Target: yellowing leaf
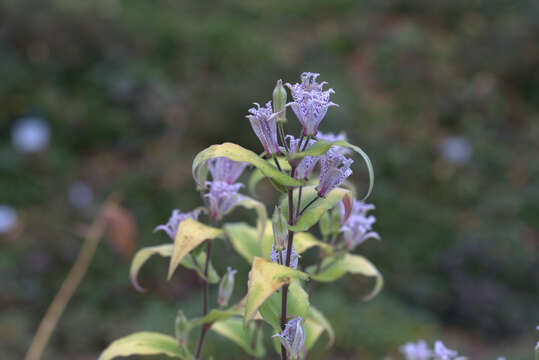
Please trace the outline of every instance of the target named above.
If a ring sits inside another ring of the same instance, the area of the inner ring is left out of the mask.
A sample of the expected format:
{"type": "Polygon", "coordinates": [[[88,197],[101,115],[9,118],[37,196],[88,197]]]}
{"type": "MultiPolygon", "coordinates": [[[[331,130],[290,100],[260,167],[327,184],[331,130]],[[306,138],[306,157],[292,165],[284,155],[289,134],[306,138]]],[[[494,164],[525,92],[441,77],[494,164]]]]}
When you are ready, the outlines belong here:
{"type": "Polygon", "coordinates": [[[334,281],[341,277],[347,273],[358,274],[369,277],[375,277],[375,286],[369,295],[364,298],[364,300],[369,300],[376,296],[383,287],[383,277],[376,267],[368,260],[363,256],[351,254],[346,254],[341,258],[327,257],[321,264],[321,270],[318,274],[314,274],[316,266],[310,266],[307,270],[314,280],[322,282],[329,282],[334,281]]]}
{"type": "Polygon", "coordinates": [[[319,140],[305,151],[300,153],[295,154],[290,158],[302,158],[306,156],[319,156],[324,154],[333,146],[340,146],[351,149],[362,157],[367,167],[369,174],[369,187],[367,193],[362,200],[364,200],[369,197],[372,191],[374,184],[374,172],[372,164],[367,154],[360,148],[345,141],[340,141],[330,142],[319,140]]]}
{"type": "Polygon", "coordinates": [[[180,223],[174,243],[173,251],[169,266],[168,279],[171,278],[176,268],[187,254],[199,245],[206,240],[216,238],[222,236],[222,230],[205,225],[191,218],[187,218],[180,223]]]}
{"type": "Polygon", "coordinates": [[[172,253],[173,244],[166,244],[163,245],[148,247],[140,249],[135,255],[131,263],[130,272],[130,276],[132,283],[136,290],[143,292],[147,290],[143,288],[139,285],[137,278],[138,273],[143,264],[153,255],[159,255],[165,257],[170,257],[172,253]]]}
{"type": "Polygon", "coordinates": [[[207,173],[206,164],[208,160],[218,157],[226,157],[234,161],[245,162],[257,167],[265,176],[272,178],[276,182],[282,185],[289,186],[300,186],[299,181],[281,172],[275,167],[259,156],[255,153],[236,144],[230,143],[224,143],[219,145],[213,145],[198,153],[193,161],[192,168],[193,175],[198,185],[203,188],[207,173]]]}
{"type": "Polygon", "coordinates": [[[111,360],[117,357],[126,357],[134,355],[165,355],[173,358],[182,359],[189,359],[193,358],[186,348],[178,346],[176,339],[170,336],[162,334],[150,332],[139,332],[117,340],[110,344],[99,356],[98,360],[111,360]]]}
{"type": "Polygon", "coordinates": [[[278,290],[285,284],[289,283],[294,279],[308,279],[308,275],[300,271],[294,270],[288,267],[273,263],[259,257],[255,257],[253,263],[249,276],[249,282],[247,300],[244,318],[244,328],[255,315],[260,306],[270,295],[278,290]]]}
{"type": "MultiPolygon", "coordinates": [[[[159,255],[163,257],[171,257],[173,249],[173,244],[165,244],[163,245],[153,246],[140,249],[135,255],[131,263],[130,272],[130,276],[132,283],[136,290],[142,292],[147,291],[138,284],[138,273],[140,269],[149,258],[154,255],[159,255]]],[[[186,257],[182,260],[181,265],[189,269],[194,270],[203,278],[205,278],[209,283],[219,283],[219,277],[211,263],[210,262],[209,269],[208,278],[206,279],[201,264],[205,264],[206,255],[204,251],[195,256],[196,261],[191,257],[186,257]]]]}

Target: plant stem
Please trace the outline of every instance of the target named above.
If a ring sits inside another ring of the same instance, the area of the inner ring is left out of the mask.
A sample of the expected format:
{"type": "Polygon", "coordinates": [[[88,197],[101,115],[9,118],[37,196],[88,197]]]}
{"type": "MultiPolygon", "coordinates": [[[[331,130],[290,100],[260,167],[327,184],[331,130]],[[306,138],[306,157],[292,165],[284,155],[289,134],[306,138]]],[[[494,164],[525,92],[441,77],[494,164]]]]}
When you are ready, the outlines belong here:
{"type": "Polygon", "coordinates": [[[276,156],[273,156],[274,161],[278,169],[278,170],[282,172],[282,169],[276,156]]]}
{"type": "Polygon", "coordinates": [[[298,192],[297,202],[296,213],[296,219],[300,216],[300,212],[299,210],[301,206],[302,192],[302,186],[300,186],[298,192]]]}
{"type": "MultiPolygon", "coordinates": [[[[81,249],[74,264],[66,278],[62,284],[60,289],[54,298],[40,324],[25,357],[25,360],[39,360],[57,323],[67,304],[85,275],[92,260],[106,226],[103,214],[105,210],[101,210],[96,219],[87,232],[81,249]]],[[[104,208],[111,205],[105,205],[104,208]]]]}
{"type": "MultiPolygon", "coordinates": [[[[281,329],[284,330],[286,325],[287,309],[288,283],[283,286],[282,300],[281,309],[281,322],[280,320],[281,329]]],[[[288,192],[289,221],[289,225],[295,225],[294,208],[293,193],[293,189],[289,189],[288,192]]],[[[294,231],[290,230],[288,232],[288,241],[287,246],[285,266],[289,267],[291,259],[291,250],[293,245],[294,231]]],[[[287,360],[287,352],[285,347],[281,344],[281,356],[282,360],[287,360]]],[[[291,170],[292,172],[296,169],[292,168],[291,170]]]]}
{"type": "MultiPolygon", "coordinates": [[[[204,271],[204,278],[202,279],[203,285],[203,317],[208,313],[208,283],[206,279],[208,278],[208,272],[211,254],[212,241],[209,239],[205,241],[207,244],[207,248],[206,261],[204,271]]],[[[199,360],[204,340],[206,333],[212,324],[204,324],[202,327],[197,350],[195,358],[199,360]]]]}

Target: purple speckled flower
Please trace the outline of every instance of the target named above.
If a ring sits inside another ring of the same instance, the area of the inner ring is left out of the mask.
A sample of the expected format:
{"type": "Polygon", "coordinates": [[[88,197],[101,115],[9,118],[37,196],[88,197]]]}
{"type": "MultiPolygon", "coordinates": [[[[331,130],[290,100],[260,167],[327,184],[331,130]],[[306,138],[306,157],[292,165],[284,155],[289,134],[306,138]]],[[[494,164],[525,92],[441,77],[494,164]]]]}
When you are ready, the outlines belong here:
{"type": "Polygon", "coordinates": [[[286,85],[291,91],[292,97],[294,101],[290,103],[292,109],[303,127],[303,134],[306,136],[313,136],[317,134],[319,124],[326,114],[329,106],[339,106],[329,100],[331,94],[334,93],[333,89],[323,90],[323,86],[327,83],[325,82],[317,83],[316,78],[320,75],[316,73],[305,72],[301,74],[301,83],[297,83],[292,85],[288,83],[286,85]]]}
{"type": "Polygon", "coordinates": [[[210,217],[214,220],[221,220],[228,211],[236,204],[244,199],[244,196],[238,193],[243,184],[238,183],[232,184],[222,181],[215,181],[211,182],[206,182],[206,185],[211,189],[204,197],[208,202],[210,213],[210,217]]]}
{"type": "Polygon", "coordinates": [[[154,229],[154,232],[161,230],[165,231],[172,240],[174,240],[180,223],[187,218],[191,218],[197,220],[199,215],[201,211],[200,209],[196,209],[190,212],[186,213],[180,213],[180,210],[174,209],[170,218],[167,224],[163,224],[158,226],[154,229]]]}
{"type": "Polygon", "coordinates": [[[276,118],[279,113],[273,113],[271,103],[270,101],[266,103],[265,107],[260,107],[259,103],[253,103],[257,106],[250,109],[249,110],[250,115],[246,116],[249,120],[254,131],[264,148],[267,155],[270,156],[279,153],[279,149],[277,137],[277,131],[276,118]]]}
{"type": "Polygon", "coordinates": [[[353,173],[350,167],[354,160],[344,157],[338,150],[332,147],[328,152],[321,157],[320,162],[320,180],[318,185],[316,188],[320,197],[325,197],[331,190],[340,185],[353,173]]]}
{"type": "MultiPolygon", "coordinates": [[[[302,179],[307,180],[310,175],[316,164],[320,158],[319,156],[306,156],[300,161],[295,170],[294,177],[299,180],[302,179]]],[[[297,139],[291,135],[287,135],[285,139],[289,142],[290,148],[290,154],[294,154],[302,149],[305,150],[309,149],[315,142],[315,141],[311,139],[306,143],[307,139],[304,138],[300,144],[301,139],[297,139]],[[305,147],[305,149],[302,148],[305,147]]]]}
{"type": "MultiPolygon", "coordinates": [[[[279,259],[279,251],[274,248],[276,247],[272,246],[271,254],[270,255],[272,262],[282,265],[286,265],[287,248],[284,248],[282,252],[282,257],[283,258],[279,259]]],[[[292,251],[290,257],[290,268],[295,269],[297,269],[298,265],[299,259],[301,256],[297,254],[293,245],[292,246],[292,251]]]]}
{"type": "Polygon", "coordinates": [[[303,318],[298,317],[290,320],[286,323],[285,328],[280,334],[273,335],[273,337],[278,337],[282,345],[287,349],[288,359],[299,359],[304,357],[305,353],[305,335],[304,330],[301,323],[303,318]]]}
{"type": "MultiPolygon", "coordinates": [[[[340,230],[343,234],[345,242],[345,248],[352,250],[369,238],[380,239],[379,234],[371,230],[376,219],[373,215],[368,216],[367,213],[371,210],[375,209],[374,205],[365,203],[360,201],[354,201],[351,213],[341,226],[340,230]]],[[[344,218],[346,210],[342,204],[341,207],[341,218],[344,218]]]]}
{"type": "Polygon", "coordinates": [[[399,348],[399,350],[404,356],[406,360],[427,360],[431,358],[433,354],[432,350],[428,347],[427,343],[423,340],[419,340],[417,343],[409,342],[399,348]]]}
{"type": "Polygon", "coordinates": [[[209,160],[208,165],[209,170],[213,178],[213,181],[221,181],[225,182],[229,184],[233,184],[241,175],[247,164],[243,162],[237,162],[229,159],[225,157],[219,157],[209,160]]]}
{"type": "Polygon", "coordinates": [[[458,355],[457,351],[456,351],[446,348],[442,341],[439,340],[435,342],[434,349],[434,359],[437,360],[451,360],[455,359],[458,355]]]}

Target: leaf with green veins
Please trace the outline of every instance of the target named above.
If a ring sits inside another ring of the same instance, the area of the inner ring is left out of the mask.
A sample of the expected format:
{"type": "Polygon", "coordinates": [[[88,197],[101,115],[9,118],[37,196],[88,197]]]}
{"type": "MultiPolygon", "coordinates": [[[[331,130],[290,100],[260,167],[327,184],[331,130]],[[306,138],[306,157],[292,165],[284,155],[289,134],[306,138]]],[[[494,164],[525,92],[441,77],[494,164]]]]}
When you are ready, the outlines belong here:
{"type": "Polygon", "coordinates": [[[244,326],[247,326],[248,322],[255,316],[258,309],[266,300],[270,296],[284,285],[289,283],[295,279],[308,280],[308,275],[300,271],[294,270],[288,267],[273,263],[259,257],[254,257],[253,264],[249,276],[249,282],[246,307],[245,306],[244,326]]]}
{"type": "MultiPolygon", "coordinates": [[[[131,263],[130,272],[130,278],[135,289],[140,292],[144,292],[147,290],[140,286],[137,279],[139,270],[150,257],[154,255],[159,255],[163,257],[171,257],[173,249],[173,244],[164,244],[156,246],[142,248],[136,253],[131,263]]],[[[182,260],[181,265],[189,269],[194,270],[203,278],[205,278],[203,270],[200,266],[197,266],[191,257],[186,257],[182,260]]],[[[219,282],[219,277],[211,263],[210,262],[208,280],[211,283],[215,283],[219,282]]],[[[206,255],[203,251],[196,256],[198,264],[205,264],[206,255]]]]}
{"type": "MultiPolygon", "coordinates": [[[[300,281],[293,281],[289,287],[287,301],[287,317],[300,317],[304,318],[309,309],[309,297],[305,290],[301,286],[300,281]]],[[[275,331],[280,331],[280,322],[282,298],[282,293],[278,292],[279,293],[274,293],[260,306],[259,311],[264,320],[272,326],[275,331]]]]}
{"type": "MultiPolygon", "coordinates": [[[[332,346],[335,340],[335,335],[334,330],[332,326],[326,317],[318,310],[312,306],[309,308],[309,312],[306,318],[308,321],[314,324],[317,324],[317,326],[321,327],[322,331],[326,331],[328,335],[329,339],[327,346],[328,347],[332,346]]],[[[318,337],[313,339],[315,343],[318,337]]]]}
{"type": "Polygon", "coordinates": [[[180,347],[174,337],[158,333],[150,332],[139,332],[119,339],[111,343],[99,356],[98,360],[111,360],[117,357],[126,357],[134,355],[165,355],[169,357],[180,359],[190,359],[193,357],[185,347],[180,347]]]}
{"type": "Polygon", "coordinates": [[[262,331],[255,332],[255,323],[250,323],[246,329],[243,327],[242,320],[238,318],[231,318],[226,320],[215,323],[211,328],[211,330],[232,341],[242,348],[246,352],[250,355],[259,358],[264,356],[266,351],[263,343],[264,335],[262,331]],[[257,339],[254,341],[255,349],[252,348],[254,335],[257,339]]]}
{"type": "Polygon", "coordinates": [[[191,218],[187,218],[180,223],[175,239],[171,259],[169,265],[168,277],[169,281],[177,267],[187,254],[207,239],[213,239],[224,236],[222,230],[205,225],[191,218]]]}
{"type": "Polygon", "coordinates": [[[315,265],[308,267],[306,271],[312,276],[312,279],[321,282],[331,282],[338,279],[347,273],[353,274],[357,274],[369,277],[375,277],[375,286],[369,295],[364,298],[364,300],[369,300],[376,296],[379,293],[383,286],[383,277],[376,267],[368,260],[363,256],[351,254],[345,254],[342,258],[328,257],[322,262],[321,267],[322,270],[317,274],[315,274],[316,269],[315,265]]]}
{"type": "Polygon", "coordinates": [[[326,153],[333,146],[341,146],[352,150],[360,155],[363,159],[367,167],[369,175],[369,187],[367,193],[362,200],[367,199],[370,195],[372,191],[374,184],[374,172],[372,164],[367,154],[360,148],[345,141],[341,140],[341,141],[330,142],[319,140],[310,147],[310,148],[302,152],[291,155],[291,159],[302,158],[306,156],[320,156],[326,153]]]}
{"type": "Polygon", "coordinates": [[[203,170],[208,160],[218,157],[226,157],[233,161],[244,162],[251,164],[261,171],[264,175],[272,179],[277,183],[286,186],[299,186],[301,182],[280,171],[274,166],[253,152],[233,143],[224,143],[219,145],[213,145],[198,153],[195,158],[192,165],[192,173],[199,187],[204,188],[207,175],[207,171],[203,170]]]}
{"type": "MultiPolygon", "coordinates": [[[[224,225],[224,230],[227,236],[230,240],[234,248],[248,263],[252,263],[255,256],[261,257],[266,259],[270,259],[270,254],[273,243],[273,232],[271,222],[267,221],[265,228],[264,236],[261,243],[257,243],[257,230],[250,226],[244,223],[228,223],[224,225]]],[[[329,244],[319,241],[312,234],[301,232],[294,234],[294,246],[297,253],[300,254],[315,246],[321,247],[326,254],[331,254],[334,250],[329,244]]]]}
{"type": "MultiPolygon", "coordinates": [[[[341,188],[335,188],[324,198],[319,198],[298,218],[294,226],[289,226],[289,229],[296,231],[306,231],[318,222],[322,215],[339,204],[341,200],[346,197],[352,197],[352,193],[348,190],[341,188]]],[[[311,186],[303,188],[302,193],[301,210],[312,200],[318,196],[315,188],[311,186]]],[[[281,208],[284,213],[288,213],[288,201],[284,197],[281,201],[281,208]]],[[[294,199],[297,199],[298,189],[294,189],[294,199]]]]}

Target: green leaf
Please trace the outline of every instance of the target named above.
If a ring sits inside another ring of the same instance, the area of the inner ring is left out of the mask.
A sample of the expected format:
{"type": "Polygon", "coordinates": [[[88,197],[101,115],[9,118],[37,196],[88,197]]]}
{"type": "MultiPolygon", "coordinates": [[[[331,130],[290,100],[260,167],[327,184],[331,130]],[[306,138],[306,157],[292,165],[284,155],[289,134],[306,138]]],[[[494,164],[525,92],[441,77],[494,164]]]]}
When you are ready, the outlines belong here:
{"type": "Polygon", "coordinates": [[[292,159],[298,158],[302,158],[306,156],[319,156],[324,154],[333,146],[340,146],[351,149],[362,157],[367,167],[369,174],[369,187],[367,193],[362,200],[364,200],[369,197],[372,191],[374,184],[374,172],[372,164],[367,154],[360,148],[345,141],[340,141],[330,142],[319,140],[314,144],[310,148],[303,152],[298,153],[291,156],[292,159]]]}
{"type": "Polygon", "coordinates": [[[331,282],[338,279],[347,273],[354,274],[358,274],[369,277],[375,277],[375,286],[369,295],[364,298],[364,300],[369,300],[376,296],[383,287],[383,277],[376,267],[368,260],[363,256],[351,254],[345,254],[342,258],[328,257],[321,263],[321,272],[315,275],[316,267],[315,265],[308,267],[306,271],[311,275],[314,280],[321,282],[331,282]]]}
{"type": "Polygon", "coordinates": [[[117,340],[110,344],[99,356],[98,360],[110,360],[119,357],[125,357],[135,355],[165,355],[173,358],[182,359],[189,359],[193,358],[186,348],[178,346],[176,339],[170,336],[162,334],[150,332],[138,332],[117,340]]]}
{"type": "Polygon", "coordinates": [[[188,269],[195,270],[201,278],[206,280],[210,283],[214,284],[219,282],[220,278],[212,264],[210,260],[208,271],[208,278],[204,274],[204,267],[206,260],[206,251],[202,251],[196,255],[195,252],[191,253],[192,256],[188,256],[184,257],[180,264],[188,269]]]}
{"type": "Polygon", "coordinates": [[[173,250],[169,266],[168,277],[169,280],[171,278],[176,268],[188,253],[206,240],[210,239],[214,239],[223,235],[222,230],[205,225],[191,218],[187,218],[180,223],[175,239],[173,250]]]}
{"type": "MultiPolygon", "coordinates": [[[[296,231],[306,231],[318,222],[322,215],[339,204],[339,203],[345,196],[352,197],[352,193],[348,190],[341,188],[335,188],[324,198],[319,198],[298,218],[294,226],[289,226],[289,229],[296,231]]],[[[311,186],[303,188],[302,193],[301,210],[313,199],[318,196],[315,188],[311,186]]],[[[283,213],[288,213],[288,202],[286,198],[281,199],[281,206],[283,213]]],[[[294,199],[297,199],[298,189],[294,189],[294,199]]]]}
{"type": "Polygon", "coordinates": [[[247,196],[243,196],[243,199],[232,207],[231,210],[236,207],[241,206],[248,209],[255,209],[257,214],[257,221],[258,241],[259,243],[264,235],[264,231],[267,220],[268,220],[266,208],[264,204],[247,196]]]}
{"type": "MultiPolygon", "coordinates": [[[[247,183],[250,194],[256,195],[256,187],[259,182],[266,177],[259,169],[255,169],[251,174],[247,183]]],[[[286,171],[290,170],[290,165],[286,159],[282,157],[277,157],[282,170],[286,171]]],[[[277,190],[281,192],[285,192],[287,190],[283,186],[273,182],[270,183],[275,186],[277,190]]],[[[272,160],[267,160],[272,167],[274,162],[274,161],[272,160]]],[[[271,181],[271,177],[270,180],[271,181]]]]}
{"type": "MultiPolygon", "coordinates": [[[[135,289],[141,292],[147,291],[138,284],[138,273],[140,269],[149,258],[154,255],[159,255],[163,257],[171,257],[173,249],[173,244],[165,244],[161,245],[143,248],[136,253],[131,263],[130,272],[130,278],[135,289]]],[[[205,263],[206,256],[205,252],[202,252],[196,256],[197,262],[197,265],[191,257],[187,257],[182,260],[181,265],[189,269],[194,270],[203,278],[207,280],[211,283],[215,283],[219,282],[219,277],[211,263],[210,262],[208,279],[205,278],[203,270],[200,265],[205,263]]]]}
{"type": "Polygon", "coordinates": [[[249,276],[249,284],[244,319],[244,327],[255,316],[258,309],[268,297],[279,289],[285,284],[289,283],[294,279],[308,279],[308,275],[300,271],[294,270],[288,267],[273,263],[259,257],[254,257],[253,264],[249,276]]]}
{"type": "Polygon", "coordinates": [[[299,186],[300,182],[282,172],[255,153],[236,144],[230,143],[224,143],[219,145],[213,145],[198,153],[193,161],[192,168],[193,175],[199,187],[204,188],[204,184],[207,176],[206,164],[208,160],[218,157],[226,157],[234,161],[249,163],[257,168],[266,176],[272,179],[279,184],[287,186],[299,186]]]}
{"type": "Polygon", "coordinates": [[[323,331],[327,332],[329,339],[327,346],[328,347],[334,344],[335,336],[334,330],[333,328],[325,316],[318,310],[315,307],[311,306],[305,322],[306,332],[306,349],[309,350],[319,338],[323,331]]]}
{"type": "Polygon", "coordinates": [[[263,331],[254,332],[255,324],[251,322],[248,327],[244,330],[241,319],[237,318],[231,318],[226,320],[215,323],[210,329],[234,342],[250,355],[256,357],[263,357],[265,354],[265,349],[263,343],[263,331]],[[253,340],[253,336],[256,336],[255,345],[255,349],[252,348],[253,340]]]}
{"type": "MultiPolygon", "coordinates": [[[[246,259],[248,263],[252,263],[255,256],[262,257],[266,259],[270,259],[270,254],[273,243],[273,230],[270,221],[267,221],[265,228],[264,236],[260,244],[257,240],[257,230],[250,226],[244,223],[229,223],[224,225],[224,230],[227,236],[230,240],[234,248],[242,257],[246,259]]],[[[312,234],[301,232],[294,234],[294,246],[297,253],[300,254],[306,251],[310,248],[317,246],[323,249],[326,254],[331,254],[334,250],[329,244],[319,241],[312,234]]]]}
{"type": "MultiPolygon", "coordinates": [[[[287,317],[300,317],[304,318],[309,308],[309,297],[306,291],[301,286],[299,281],[293,281],[289,287],[287,298],[287,317]]],[[[270,324],[274,329],[276,331],[280,332],[280,319],[281,315],[282,293],[278,292],[279,293],[274,293],[260,306],[259,311],[264,320],[270,324]]]]}
{"type": "Polygon", "coordinates": [[[237,316],[239,312],[232,310],[227,310],[213,309],[202,318],[193,320],[192,323],[193,326],[200,326],[204,324],[213,323],[225,320],[233,316],[237,316]]]}
{"type": "MultiPolygon", "coordinates": [[[[242,256],[247,262],[251,264],[255,256],[262,257],[261,245],[257,240],[257,230],[245,223],[229,223],[224,225],[224,230],[232,245],[238,254],[242,256]]],[[[268,229],[268,226],[266,226],[266,233],[268,229]]]]}

